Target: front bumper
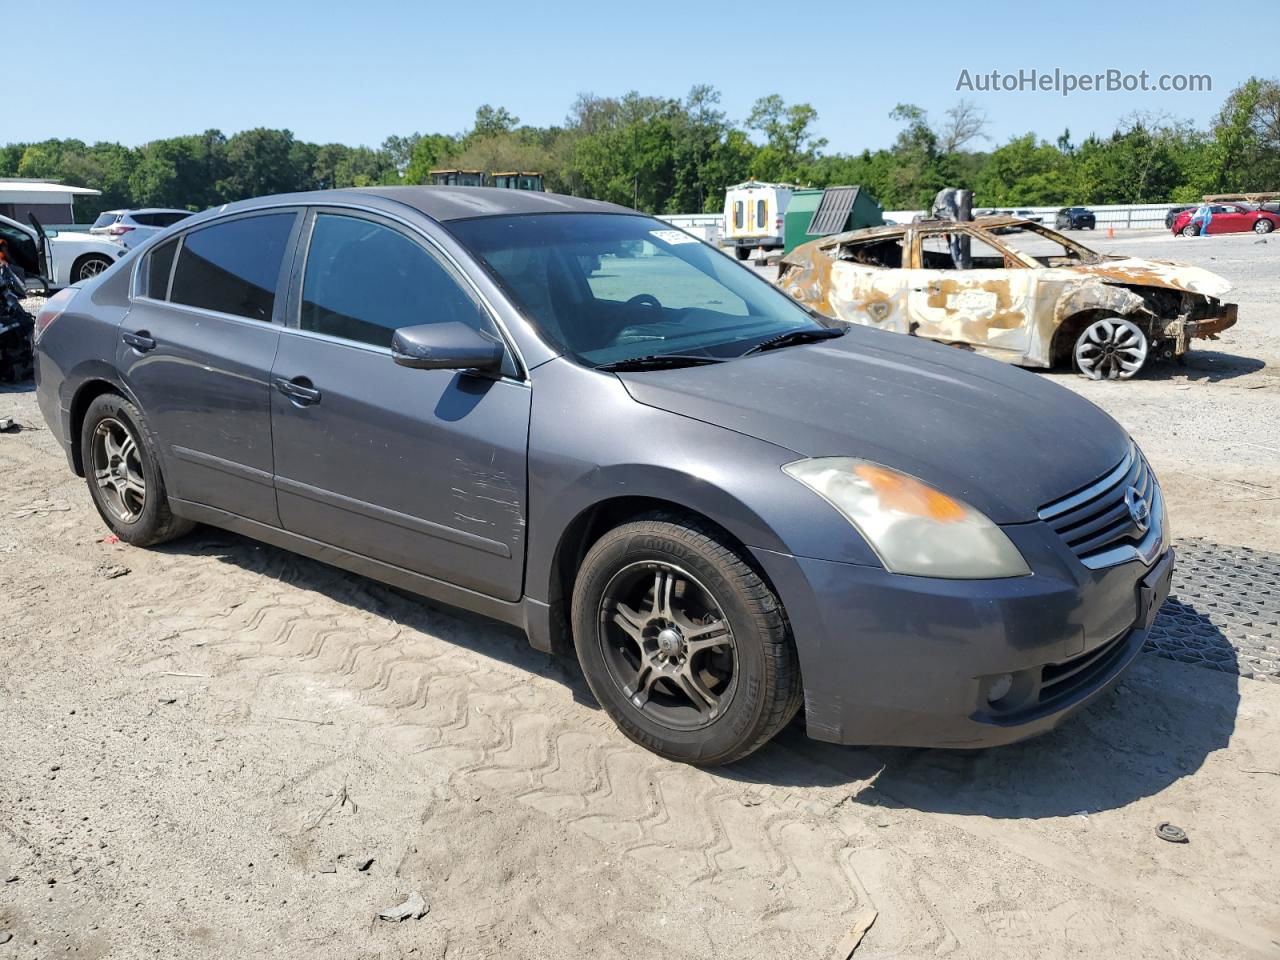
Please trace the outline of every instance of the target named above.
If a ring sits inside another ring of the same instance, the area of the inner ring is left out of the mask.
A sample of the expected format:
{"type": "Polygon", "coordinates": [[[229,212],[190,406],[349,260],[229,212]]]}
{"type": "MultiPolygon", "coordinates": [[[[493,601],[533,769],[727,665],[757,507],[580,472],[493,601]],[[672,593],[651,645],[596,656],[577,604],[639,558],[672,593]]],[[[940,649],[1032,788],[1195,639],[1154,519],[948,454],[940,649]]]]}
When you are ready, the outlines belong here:
{"type": "Polygon", "coordinates": [[[1215,316],[1188,322],[1183,326],[1188,338],[1213,338],[1219,333],[1235,325],[1238,315],[1238,303],[1222,303],[1220,312],[1215,316]]]}
{"type": "Polygon", "coordinates": [[[1168,594],[1174,556],[1169,549],[1149,567],[1137,560],[1101,570],[1088,570],[1029,525],[1014,538],[1033,568],[1032,576],[992,581],[945,580],[893,575],[879,568],[789,556],[764,550],[753,551],[777,589],[788,612],[801,661],[808,733],[817,740],[846,744],[973,748],[1006,744],[1046,732],[1113,686],[1140,651],[1155,613],[1168,594]],[[1010,694],[993,704],[987,699],[996,680],[1007,673],[1014,677],[1010,694]],[[1040,557],[1027,552],[1038,543],[1040,557]]]}

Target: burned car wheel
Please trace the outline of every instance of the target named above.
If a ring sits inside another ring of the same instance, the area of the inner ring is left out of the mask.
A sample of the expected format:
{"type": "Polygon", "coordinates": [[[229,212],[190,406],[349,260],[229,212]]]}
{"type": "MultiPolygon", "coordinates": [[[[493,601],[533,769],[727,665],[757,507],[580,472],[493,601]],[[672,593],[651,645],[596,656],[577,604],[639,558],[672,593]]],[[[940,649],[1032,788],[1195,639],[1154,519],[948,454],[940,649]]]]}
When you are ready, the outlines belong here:
{"type": "Polygon", "coordinates": [[[1093,380],[1110,379],[1130,379],[1141,369],[1147,358],[1149,347],[1146,335],[1136,324],[1120,317],[1105,317],[1088,325],[1077,339],[1074,349],[1074,359],[1079,373],[1093,380]]]}
{"type": "Polygon", "coordinates": [[[1254,231],[1259,234],[1265,234],[1269,233],[1274,229],[1274,225],[1270,220],[1264,219],[1258,219],[1254,225],[1254,231]]]}
{"type": "Polygon", "coordinates": [[[81,430],[80,449],[84,472],[95,507],[109,527],[121,540],[136,546],[149,546],[172,539],[190,530],[193,525],[188,521],[174,517],[170,510],[158,460],[139,411],[133,404],[116,394],[105,394],[93,400],[86,413],[81,430]]]}
{"type": "Polygon", "coordinates": [[[586,677],[595,697],[629,738],[669,759],[704,765],[728,763],[755,751],[791,720],[801,703],[798,658],[780,602],[760,576],[710,528],[664,515],[625,524],[604,535],[588,552],[575,585],[572,617],[575,646],[586,677]]]}

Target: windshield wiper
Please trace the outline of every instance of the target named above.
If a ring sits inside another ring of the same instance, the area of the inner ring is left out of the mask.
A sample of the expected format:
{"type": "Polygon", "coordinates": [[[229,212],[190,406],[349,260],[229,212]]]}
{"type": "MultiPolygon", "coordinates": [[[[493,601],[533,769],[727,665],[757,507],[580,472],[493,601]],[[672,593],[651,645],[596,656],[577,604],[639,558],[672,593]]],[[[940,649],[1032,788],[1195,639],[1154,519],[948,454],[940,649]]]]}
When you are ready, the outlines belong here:
{"type": "Polygon", "coordinates": [[[844,335],[846,331],[842,328],[811,328],[787,332],[762,341],[745,351],[741,356],[745,356],[769,350],[795,345],[816,342],[839,337],[844,335]]]}
{"type": "Polygon", "coordinates": [[[684,367],[724,362],[723,358],[700,355],[672,354],[659,354],[619,360],[599,365],[597,369],[616,372],[623,371],[640,371],[684,367]]]}

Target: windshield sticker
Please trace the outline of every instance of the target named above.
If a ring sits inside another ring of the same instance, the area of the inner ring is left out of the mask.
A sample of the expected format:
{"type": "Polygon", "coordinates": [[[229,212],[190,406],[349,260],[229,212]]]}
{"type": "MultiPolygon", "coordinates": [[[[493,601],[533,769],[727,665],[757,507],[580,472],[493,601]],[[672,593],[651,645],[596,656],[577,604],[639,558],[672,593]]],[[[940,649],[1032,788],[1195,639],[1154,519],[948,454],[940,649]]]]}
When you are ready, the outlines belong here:
{"type": "Polygon", "coordinates": [[[649,231],[650,235],[666,243],[673,245],[698,242],[696,238],[679,230],[671,229],[649,231]]]}

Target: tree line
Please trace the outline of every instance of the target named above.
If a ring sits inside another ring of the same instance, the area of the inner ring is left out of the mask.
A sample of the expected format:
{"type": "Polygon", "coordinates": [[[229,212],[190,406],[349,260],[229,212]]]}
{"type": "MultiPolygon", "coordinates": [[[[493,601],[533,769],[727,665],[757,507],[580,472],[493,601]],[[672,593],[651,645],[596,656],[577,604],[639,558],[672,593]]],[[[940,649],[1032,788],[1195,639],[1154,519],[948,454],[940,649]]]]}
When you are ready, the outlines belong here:
{"type": "Polygon", "coordinates": [[[977,206],[1192,202],[1206,193],[1280,189],[1280,81],[1253,77],[1231,91],[1206,129],[1162,115],[1138,112],[1123,119],[1110,135],[1091,135],[1076,144],[1067,130],[1052,143],[1028,133],[991,148],[986,114],[963,99],[935,122],[918,106],[901,103],[890,114],[902,127],[891,146],[849,154],[826,151],[827,141],[817,135],[819,115],[809,103],[787,103],[776,94],[760,98],[741,123],[727,117],[714,86],[696,85],[683,100],[630,93],[616,97],[580,94],[562,124],[546,127],[527,126],[503,107],[480,106],[471,129],[461,133],[418,133],[389,136],[378,148],[298,140],[289,130],[260,128],[227,135],[219,130],[155,140],[138,147],[60,139],[0,146],[0,177],[46,178],[103,191],[78,203],[79,220],[112,208],[157,206],[198,209],[249,197],[284,192],[358,186],[425,183],[432,168],[542,172],[549,190],[611,201],[652,213],[719,212],[726,186],[750,179],[812,185],[861,184],[889,210],[927,207],[939,189],[949,186],[973,188],[977,206]]]}

